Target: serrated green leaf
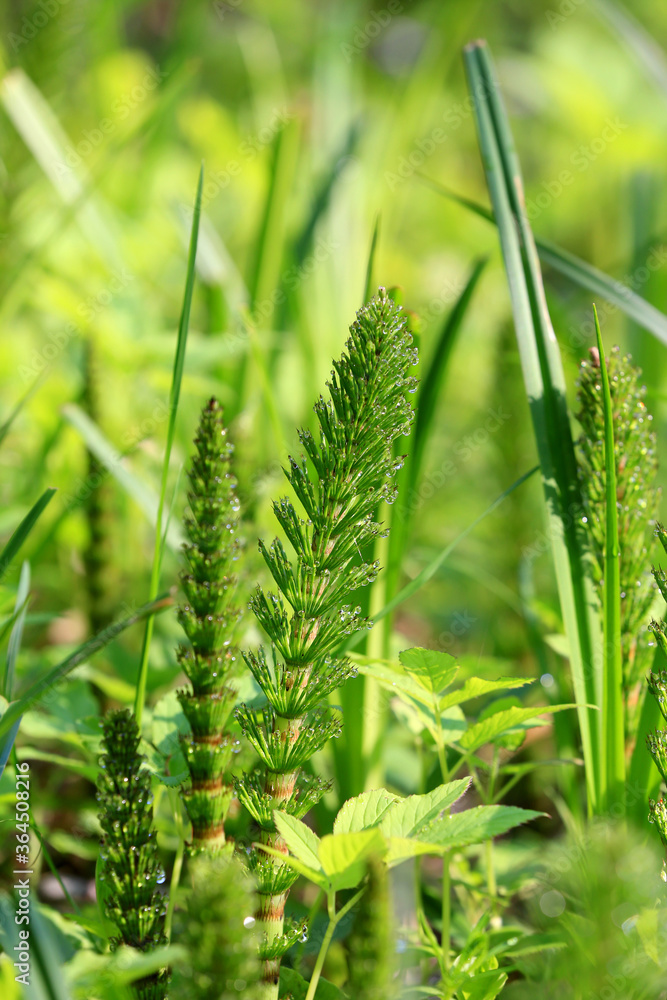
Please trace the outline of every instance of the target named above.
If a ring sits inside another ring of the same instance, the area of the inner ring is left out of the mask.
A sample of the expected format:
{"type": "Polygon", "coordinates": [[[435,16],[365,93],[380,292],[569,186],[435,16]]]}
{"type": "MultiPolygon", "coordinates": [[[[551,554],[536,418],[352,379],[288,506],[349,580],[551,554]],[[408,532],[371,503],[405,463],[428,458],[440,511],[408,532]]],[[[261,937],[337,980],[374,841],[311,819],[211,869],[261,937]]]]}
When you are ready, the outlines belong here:
{"type": "Polygon", "coordinates": [[[366,830],[378,826],[385,815],[395,804],[400,801],[399,797],[382,788],[366,792],[347,801],[339,811],[334,822],[333,831],[335,835],[366,830]]]}
{"type": "Polygon", "coordinates": [[[373,659],[354,655],[352,658],[359,673],[374,679],[383,687],[395,694],[403,693],[425,705],[432,704],[432,696],[419,684],[406,674],[385,664],[381,664],[373,659]]]}
{"type": "Polygon", "coordinates": [[[366,870],[365,860],[371,854],[385,854],[387,849],[386,841],[378,828],[365,831],[324,836],[319,845],[319,860],[324,871],[329,878],[333,890],[357,887],[363,878],[366,870]]]}
{"type": "Polygon", "coordinates": [[[278,831],[285,841],[291,853],[306,865],[316,870],[322,869],[318,853],[320,841],[316,834],[303,822],[286,813],[276,810],[274,814],[275,823],[278,831]]]}
{"type": "Polygon", "coordinates": [[[500,735],[527,721],[547,713],[552,713],[576,707],[567,703],[566,705],[538,706],[530,708],[523,708],[513,707],[499,712],[470,727],[464,734],[459,741],[460,746],[464,749],[473,751],[490,742],[500,735]]]}
{"type": "Polygon", "coordinates": [[[408,674],[415,679],[424,688],[431,693],[438,694],[451,684],[458,671],[458,666],[452,663],[452,656],[446,653],[419,647],[415,647],[399,653],[399,659],[408,674]]]}
{"type": "Polygon", "coordinates": [[[172,690],[160,699],[154,707],[152,715],[152,742],[164,757],[180,757],[185,765],[185,759],[182,752],[179,734],[190,734],[190,727],[184,714],[176,691],[172,690]]]}
{"type": "Polygon", "coordinates": [[[470,677],[465,682],[462,687],[446,695],[440,700],[439,705],[441,712],[452,706],[462,704],[467,701],[498,690],[518,688],[534,683],[533,679],[526,679],[506,677],[489,680],[477,677],[470,677]]]}
{"type": "Polygon", "coordinates": [[[463,778],[442,785],[430,792],[422,795],[412,795],[396,803],[391,809],[381,824],[381,830],[386,837],[412,837],[426,825],[430,823],[444,810],[452,806],[470,787],[471,778],[463,778]]]}
{"type": "Polygon", "coordinates": [[[46,507],[56,492],[56,488],[47,488],[17,527],[0,553],[0,580],[4,577],[15,557],[18,553],[46,507]]]}
{"type": "Polygon", "coordinates": [[[398,719],[404,721],[414,733],[420,734],[425,728],[436,742],[441,741],[446,744],[458,742],[465,731],[467,726],[466,720],[461,709],[457,705],[441,712],[439,726],[432,708],[418,704],[408,697],[399,693],[396,703],[391,706],[398,719]]]}
{"type": "Polygon", "coordinates": [[[480,806],[436,820],[417,835],[412,837],[390,837],[389,848],[386,860],[389,865],[393,866],[412,857],[431,854],[439,856],[454,849],[482,842],[545,814],[512,806],[480,806]]]}
{"type": "Polygon", "coordinates": [[[476,973],[465,987],[460,987],[459,992],[461,1000],[494,1000],[502,990],[508,978],[504,972],[500,970],[491,970],[483,973],[476,973]]]}
{"type": "Polygon", "coordinates": [[[419,840],[447,849],[470,844],[479,843],[504,833],[517,826],[546,814],[514,806],[496,805],[494,806],[478,806],[471,809],[445,816],[435,821],[417,835],[419,840]]]}
{"type": "Polygon", "coordinates": [[[566,947],[566,942],[560,932],[556,931],[540,934],[526,934],[520,937],[517,944],[503,949],[503,954],[509,956],[520,956],[534,954],[549,948],[562,948],[566,947]]]}
{"type": "Polygon", "coordinates": [[[170,596],[164,595],[146,604],[122,621],[114,623],[81,645],[69,656],[50,671],[40,680],[34,683],[22,697],[11,702],[0,720],[0,737],[4,736],[24,713],[35,704],[50,690],[80,664],[85,662],[96,652],[112,641],[125,630],[148,615],[160,612],[174,604],[170,596]]]}

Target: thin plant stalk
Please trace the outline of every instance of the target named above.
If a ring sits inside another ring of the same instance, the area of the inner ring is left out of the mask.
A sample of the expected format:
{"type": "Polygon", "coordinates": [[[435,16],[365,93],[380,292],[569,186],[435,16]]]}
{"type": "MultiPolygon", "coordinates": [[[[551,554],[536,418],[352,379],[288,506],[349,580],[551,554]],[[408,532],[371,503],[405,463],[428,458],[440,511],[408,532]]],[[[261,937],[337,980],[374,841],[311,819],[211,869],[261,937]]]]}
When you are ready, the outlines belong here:
{"type": "Polygon", "coordinates": [[[614,439],[613,412],[609,378],[597,312],[594,305],[594,312],[604,406],[604,439],[606,506],[606,525],[604,567],[603,629],[604,659],[603,676],[604,680],[601,725],[599,786],[598,801],[607,810],[619,805],[625,811],[625,752],[622,649],[621,640],[621,593],[616,470],[614,439]]]}
{"type": "Polygon", "coordinates": [[[327,906],[329,918],[329,922],[321,944],[306,995],[305,1000],[314,1000],[317,988],[328,950],[334,935],[337,926],[345,915],[354,907],[365,891],[365,887],[360,890],[337,912],[335,906],[335,893],[329,893],[327,901],[327,906]]]}
{"type": "MultiPolygon", "coordinates": [[[[203,179],[203,165],[199,177],[192,222],[184,299],[179,324],[169,403],[169,415],[156,522],[154,550],[149,592],[149,600],[154,600],[158,593],[163,552],[162,524],[171,455],[175,431],[175,425],[179,402],[195,276],[195,266],[201,210],[203,179]]],[[[145,700],[150,648],[154,627],[154,619],[152,615],[147,619],[135,695],[134,712],[140,732],[145,700]]]]}

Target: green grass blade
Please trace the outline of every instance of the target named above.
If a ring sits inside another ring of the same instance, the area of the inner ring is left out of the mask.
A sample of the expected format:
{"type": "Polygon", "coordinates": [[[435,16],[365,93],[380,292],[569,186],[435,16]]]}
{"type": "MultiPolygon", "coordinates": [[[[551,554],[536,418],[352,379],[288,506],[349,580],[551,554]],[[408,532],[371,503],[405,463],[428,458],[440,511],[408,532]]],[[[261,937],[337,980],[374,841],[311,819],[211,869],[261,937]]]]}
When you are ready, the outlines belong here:
{"type": "Polygon", "coordinates": [[[598,784],[598,721],[593,706],[601,707],[602,695],[599,665],[595,658],[599,632],[592,587],[587,570],[585,547],[579,522],[582,506],[560,353],[548,312],[536,249],[524,209],[521,174],[486,43],[476,42],[465,48],[465,62],[475,110],[480,148],[506,269],[523,372],[539,454],[548,519],[548,527],[565,630],[569,640],[571,670],[578,709],[590,809],[595,809],[598,784]]]}
{"type": "Polygon", "coordinates": [[[48,488],[42,495],[16,529],[0,554],[0,581],[4,578],[13,560],[16,556],[44,510],[56,492],[56,488],[48,488]]]}
{"type": "MultiPolygon", "coordinates": [[[[548,241],[537,238],[535,244],[540,260],[588,292],[608,302],[623,312],[630,319],[651,333],[663,343],[667,345],[667,316],[627,286],[562,248],[548,241]]],[[[472,200],[457,194],[429,178],[422,178],[436,191],[488,221],[496,223],[494,213],[472,200]]]]}
{"type": "Polygon", "coordinates": [[[0,82],[0,99],[9,117],[39,166],[65,204],[76,208],[75,214],[80,228],[91,248],[111,268],[122,268],[125,262],[119,247],[115,232],[109,224],[101,204],[91,191],[85,169],[80,176],[75,169],[62,170],[62,165],[67,163],[67,150],[72,144],[42,93],[20,67],[13,67],[0,82]]]}
{"type": "Polygon", "coordinates": [[[474,262],[466,283],[444,324],[434,353],[420,387],[415,419],[413,438],[408,450],[411,480],[414,485],[420,477],[424,453],[447,371],[452,352],[475,290],[489,258],[481,258],[474,262]]]}
{"type": "Polygon", "coordinates": [[[410,490],[417,490],[420,482],[424,455],[442,392],[450,360],[472,298],[487,261],[486,257],[474,263],[465,286],[444,323],[434,352],[419,388],[414,426],[409,442],[405,449],[407,453],[406,461],[397,481],[399,501],[391,507],[391,522],[388,543],[386,573],[386,594],[391,597],[398,585],[405,551],[409,538],[413,515],[406,501],[410,490]]]}
{"type": "Polygon", "coordinates": [[[300,234],[294,243],[293,256],[294,263],[297,267],[301,266],[310,252],[313,245],[317,228],[321,219],[329,208],[334,190],[341,176],[355,152],[362,133],[362,128],[360,120],[351,123],[342,145],[334,154],[329,168],[313,200],[311,211],[300,234]]]}
{"type": "Polygon", "coordinates": [[[0,427],[0,443],[1,445],[11,428],[14,421],[36,390],[42,379],[41,373],[35,380],[24,395],[20,399],[6,420],[0,427]]]}
{"type": "Polygon", "coordinates": [[[5,713],[0,720],[0,739],[8,733],[22,715],[31,708],[52,688],[72,671],[76,667],[86,662],[95,653],[107,645],[127,629],[136,623],[152,616],[173,606],[173,600],[168,593],[148,602],[131,615],[119,622],[115,622],[81,645],[75,651],[54,667],[40,680],[36,682],[18,699],[10,703],[5,713]]]}
{"type": "Polygon", "coordinates": [[[270,329],[274,310],[272,295],[278,285],[284,249],[287,202],[294,179],[298,149],[299,133],[297,122],[290,122],[276,135],[270,181],[258,238],[256,242],[256,253],[252,271],[248,283],[251,311],[254,316],[258,307],[262,306],[262,326],[270,329]]]}
{"type": "Polygon", "coordinates": [[[21,645],[28,606],[30,587],[30,564],[25,560],[21,570],[15,604],[15,619],[9,639],[6,660],[6,665],[3,689],[3,696],[11,700],[16,664],[21,645]]]}
{"type": "Polygon", "coordinates": [[[4,737],[4,742],[0,739],[0,777],[2,776],[17,735],[21,719],[20,715],[14,722],[7,733],[4,737]]]}
{"type": "Polygon", "coordinates": [[[373,281],[373,275],[375,260],[379,237],[380,217],[378,213],[375,220],[369,251],[365,282],[363,304],[369,302],[375,291],[375,287],[373,281]]]}
{"type": "Polygon", "coordinates": [[[667,96],[667,58],[663,49],[641,23],[619,4],[606,0],[594,0],[593,11],[609,24],[616,34],[620,42],[628,48],[636,58],[637,65],[645,74],[647,78],[656,84],[663,94],[667,96]]]}
{"type": "Polygon", "coordinates": [[[603,676],[604,680],[601,720],[599,804],[607,811],[619,805],[625,810],[625,756],[622,649],[621,644],[621,593],[616,471],[612,401],[608,373],[597,312],[594,305],[594,314],[600,365],[604,416],[604,441],[606,520],[604,566],[603,630],[604,652],[603,676]]]}
{"type": "MultiPolygon", "coordinates": [[[[199,176],[192,222],[184,297],[179,323],[169,402],[169,416],[156,521],[154,553],[149,596],[149,600],[154,600],[158,593],[163,550],[162,543],[162,521],[168,481],[170,460],[183,375],[187,340],[196,269],[196,259],[204,173],[202,165],[199,176]]],[[[148,615],[137,682],[134,711],[140,730],[145,698],[149,656],[154,624],[154,616],[148,615]]]]}

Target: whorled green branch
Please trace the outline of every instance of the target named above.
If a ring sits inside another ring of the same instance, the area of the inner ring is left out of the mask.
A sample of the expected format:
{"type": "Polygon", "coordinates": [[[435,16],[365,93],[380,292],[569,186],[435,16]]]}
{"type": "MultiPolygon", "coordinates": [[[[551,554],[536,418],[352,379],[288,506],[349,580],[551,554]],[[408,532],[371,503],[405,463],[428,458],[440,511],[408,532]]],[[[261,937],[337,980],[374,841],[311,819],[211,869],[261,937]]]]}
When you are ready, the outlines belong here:
{"type": "MultiPolygon", "coordinates": [[[[274,513],[294,553],[289,555],[280,539],[259,546],[278,591],[270,594],[258,588],[250,605],[272,646],[243,656],[269,703],[261,712],[242,705],[237,714],[244,732],[261,760],[260,771],[237,782],[237,794],[260,827],[262,843],[285,852],[286,846],[276,832],[272,811],[279,809],[300,817],[324,794],[325,782],[311,779],[301,770],[311,757],[341,731],[341,720],[324,705],[327,697],[355,672],[349,660],[334,653],[349,634],[372,626],[350,602],[350,593],[375,579],[380,566],[363,558],[374,540],[386,532],[374,518],[381,501],[393,502],[397,493],[393,479],[403,460],[391,457],[394,439],[409,434],[413,413],[406,394],[415,390],[418,381],[407,373],[419,358],[400,309],[381,288],[377,296],[357,313],[343,356],[334,365],[327,399],[320,397],[314,408],[319,428],[317,436],[305,429],[298,432],[304,452],[300,459],[290,458],[286,475],[301,510],[286,496],[273,504],[274,513]]],[[[296,875],[287,866],[256,853],[249,860],[258,880],[260,902],[257,917],[264,936],[264,998],[276,997],[280,959],[303,929],[284,929],[284,904],[296,875]]]]}

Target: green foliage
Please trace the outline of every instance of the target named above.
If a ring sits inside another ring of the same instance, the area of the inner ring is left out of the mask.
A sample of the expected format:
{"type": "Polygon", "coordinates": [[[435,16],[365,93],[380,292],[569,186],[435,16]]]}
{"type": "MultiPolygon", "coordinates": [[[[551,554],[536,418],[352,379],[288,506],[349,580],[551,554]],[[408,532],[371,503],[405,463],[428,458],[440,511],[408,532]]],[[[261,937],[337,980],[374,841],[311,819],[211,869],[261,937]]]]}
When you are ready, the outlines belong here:
{"type": "Polygon", "coordinates": [[[238,861],[227,851],[211,856],[200,856],[191,863],[183,907],[175,910],[172,939],[188,949],[188,958],[175,969],[169,993],[172,1000],[231,1000],[240,996],[252,1000],[258,996],[257,987],[261,972],[257,951],[252,914],[255,908],[254,888],[238,861]]]}
{"type": "MultiPolygon", "coordinates": [[[[100,880],[105,883],[105,913],[118,929],[118,935],[111,940],[112,950],[124,944],[146,953],[168,943],[163,931],[166,911],[158,886],[165,878],[159,861],[152,822],[152,796],[150,775],[144,767],[144,759],[138,750],[140,739],[135,718],[128,710],[119,710],[108,715],[104,722],[102,744],[105,752],[100,759],[100,775],[98,781],[99,818],[103,833],[100,880]]],[[[165,969],[139,981],[135,986],[136,996],[141,1000],[164,1000],[169,978],[165,969]]]]}
{"type": "Polygon", "coordinates": [[[236,483],[230,470],[232,447],[228,440],[219,402],[212,398],[202,411],[195,443],[195,452],[188,475],[190,486],[188,494],[190,512],[184,521],[187,541],[183,549],[189,568],[180,575],[186,602],[179,608],[178,617],[189,644],[178,649],[178,661],[191,683],[191,688],[177,693],[192,734],[183,738],[183,749],[190,777],[190,785],[183,795],[193,829],[193,848],[214,850],[225,843],[224,819],[232,797],[232,787],[226,771],[238,742],[229,731],[228,722],[237,695],[232,679],[238,674],[239,656],[231,642],[241,613],[233,604],[237,583],[233,569],[239,553],[238,526],[239,503],[235,491],[236,483]]]}

